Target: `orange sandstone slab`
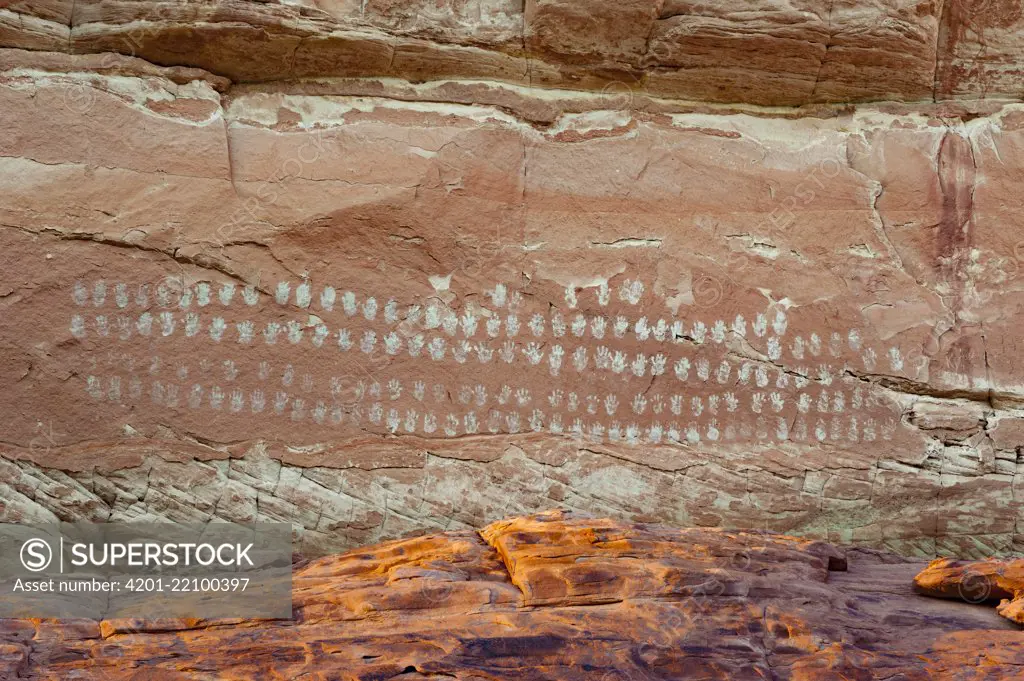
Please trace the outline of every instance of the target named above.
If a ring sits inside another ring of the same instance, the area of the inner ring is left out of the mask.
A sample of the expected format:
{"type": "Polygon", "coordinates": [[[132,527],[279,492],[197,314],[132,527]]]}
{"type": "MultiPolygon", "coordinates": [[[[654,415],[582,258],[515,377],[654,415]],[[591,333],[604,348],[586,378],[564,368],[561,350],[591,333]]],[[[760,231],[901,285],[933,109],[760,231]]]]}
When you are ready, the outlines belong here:
{"type": "Polygon", "coordinates": [[[118,621],[90,627],[81,622],[0,621],[0,674],[17,679],[208,679],[453,677],[471,679],[608,679],[612,678],[749,679],[1014,679],[1024,662],[1024,643],[1011,624],[988,609],[961,602],[927,599],[913,593],[909,577],[922,566],[884,553],[844,549],[769,533],[741,533],[614,522],[552,512],[497,522],[480,533],[461,531],[390,542],[311,561],[295,571],[295,618],[290,621],[118,621]]]}

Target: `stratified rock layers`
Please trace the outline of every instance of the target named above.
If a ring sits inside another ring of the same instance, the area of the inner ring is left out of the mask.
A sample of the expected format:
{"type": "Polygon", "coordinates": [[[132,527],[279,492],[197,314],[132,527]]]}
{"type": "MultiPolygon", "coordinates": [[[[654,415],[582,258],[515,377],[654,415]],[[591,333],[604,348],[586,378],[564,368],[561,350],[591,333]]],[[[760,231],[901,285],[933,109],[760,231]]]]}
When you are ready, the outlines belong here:
{"type": "MultiPolygon", "coordinates": [[[[979,97],[1012,94],[1011,85],[971,85],[982,71],[1016,82],[1010,21],[988,32],[987,58],[934,92],[922,66],[840,68],[845,77],[874,73],[871,92],[840,85],[832,58],[882,59],[879,40],[837,6],[831,32],[803,8],[729,34],[726,19],[701,18],[723,46],[776,57],[759,66],[801,86],[747,79],[711,97],[709,81],[670,49],[658,68],[647,62],[661,29],[697,12],[619,2],[605,25],[630,35],[577,31],[567,3],[480,4],[470,31],[432,12],[404,18],[366,2],[358,24],[338,24],[344,2],[317,9],[258,3],[103,3],[16,3],[0,15],[0,169],[0,387],[0,519],[18,522],[85,519],[287,520],[302,528],[302,551],[323,554],[417,531],[478,528],[499,517],[558,505],[641,521],[766,529],[926,556],[980,557],[1020,550],[1024,383],[1019,365],[1024,233],[1019,211],[1024,105],[979,97]],[[925,103],[831,106],[813,103],[884,97],[925,103]],[[754,48],[783,28],[795,52],[754,48]],[[807,67],[811,32],[831,56],[807,67]],[[745,104],[700,104],[676,96],[745,104]],[[895,86],[880,71],[914,83],[895,86]]],[[[911,12],[924,64],[936,69],[935,45],[962,44],[975,33],[942,31],[937,7],[911,12]]]]}
{"type": "Polygon", "coordinates": [[[147,620],[90,622],[4,621],[0,633],[0,674],[19,679],[187,680],[216,679],[439,678],[474,679],[770,679],[809,681],[842,679],[969,680],[1019,678],[1024,667],[1024,643],[1017,628],[988,608],[915,596],[909,581],[920,565],[868,550],[841,551],[831,545],[760,533],[689,530],[548,515],[499,521],[478,533],[464,530],[389,543],[316,560],[295,572],[293,622],[147,620]]]}
{"type": "Polygon", "coordinates": [[[260,0],[107,0],[84,3],[71,0],[14,0],[0,9],[0,47],[90,54],[109,52],[138,56],[156,64],[194,66],[240,82],[332,77],[394,77],[420,81],[443,78],[499,81],[550,88],[600,90],[625,85],[657,97],[770,105],[797,105],[818,102],[904,101],[1020,97],[1023,56],[1019,34],[1024,18],[1016,0],[812,0],[706,3],[689,0],[596,0],[583,7],[568,0],[260,0]]]}

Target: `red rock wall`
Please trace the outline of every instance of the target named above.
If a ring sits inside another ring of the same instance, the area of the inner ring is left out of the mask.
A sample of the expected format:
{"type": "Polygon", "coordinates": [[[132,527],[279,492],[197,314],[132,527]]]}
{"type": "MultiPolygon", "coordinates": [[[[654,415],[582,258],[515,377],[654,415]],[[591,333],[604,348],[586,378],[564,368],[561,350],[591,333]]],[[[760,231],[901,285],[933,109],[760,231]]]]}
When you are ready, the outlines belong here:
{"type": "Polygon", "coordinates": [[[484,78],[535,86],[594,89],[628,83],[656,96],[712,101],[783,105],[829,102],[1017,97],[1020,91],[1022,9],[1015,0],[873,0],[866,2],[819,0],[707,3],[678,0],[597,1],[582,5],[564,0],[268,0],[215,0],[209,1],[109,0],[76,3],[72,0],[14,0],[0,9],[0,46],[84,54],[110,52],[135,55],[157,63],[195,65],[241,82],[300,78],[386,76],[414,79],[442,77],[484,78]]]}
{"type": "Polygon", "coordinates": [[[569,3],[323,4],[235,3],[13,3],[0,10],[0,146],[2,287],[0,294],[1,519],[22,521],[64,519],[289,520],[304,528],[303,550],[322,552],[425,529],[478,527],[500,516],[558,505],[638,520],[769,529],[923,555],[979,556],[1021,550],[1018,456],[1024,440],[1020,321],[1024,235],[1019,206],[1024,119],[1013,8],[967,21],[963,4],[761,6],[735,12],[684,3],[606,3],[585,14],[569,3]]]}

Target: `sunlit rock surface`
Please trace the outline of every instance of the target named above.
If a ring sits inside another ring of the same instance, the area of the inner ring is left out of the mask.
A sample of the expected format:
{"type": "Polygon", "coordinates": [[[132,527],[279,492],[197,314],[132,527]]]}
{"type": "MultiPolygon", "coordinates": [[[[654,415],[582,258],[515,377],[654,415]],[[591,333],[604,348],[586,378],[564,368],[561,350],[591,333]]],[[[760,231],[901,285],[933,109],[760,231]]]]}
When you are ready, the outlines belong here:
{"type": "Polygon", "coordinates": [[[496,522],[479,533],[463,530],[377,545],[311,561],[294,574],[295,622],[146,620],[95,622],[2,621],[0,671],[5,678],[126,680],[395,678],[522,679],[900,679],[1014,679],[1024,670],[1024,641],[1018,628],[987,607],[914,595],[910,579],[924,564],[865,549],[842,550],[831,545],[766,533],[689,529],[578,518],[554,512],[496,522]]]}
{"type": "Polygon", "coordinates": [[[914,580],[915,586],[921,593],[944,598],[956,598],[975,603],[998,602],[997,610],[1001,615],[1019,624],[1024,624],[1024,560],[991,560],[970,562],[951,559],[937,559],[929,564],[914,580]]]}

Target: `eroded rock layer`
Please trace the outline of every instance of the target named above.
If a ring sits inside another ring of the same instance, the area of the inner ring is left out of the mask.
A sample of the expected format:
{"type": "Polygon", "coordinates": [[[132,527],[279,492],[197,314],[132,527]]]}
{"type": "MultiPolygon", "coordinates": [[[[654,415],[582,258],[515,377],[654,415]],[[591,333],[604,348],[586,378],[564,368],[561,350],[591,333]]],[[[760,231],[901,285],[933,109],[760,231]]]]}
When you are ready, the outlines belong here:
{"type": "Polygon", "coordinates": [[[600,0],[582,5],[565,0],[269,0],[142,0],[110,0],[76,3],[72,0],[18,0],[0,8],[0,46],[84,54],[110,52],[138,56],[157,64],[196,66],[237,81],[268,81],[300,78],[385,76],[419,80],[457,78],[496,80],[534,86],[597,90],[624,84],[663,97],[776,105],[897,99],[908,101],[1020,96],[1022,6],[1014,0],[816,0],[710,3],[681,0],[600,0]]]}
{"type": "Polygon", "coordinates": [[[767,529],[926,556],[981,557],[1020,550],[1024,382],[1019,364],[1024,232],[1020,216],[1024,107],[1016,102],[1015,14],[1001,9],[967,21],[961,3],[758,7],[748,14],[680,3],[599,3],[586,15],[560,2],[431,4],[203,2],[7,3],[0,14],[0,203],[0,520],[13,521],[164,519],[189,522],[283,520],[297,524],[304,553],[324,553],[420,531],[478,528],[499,517],[559,505],[642,521],[767,529]],[[902,99],[853,107],[831,101],[902,99]],[[895,49],[895,33],[921,48],[895,49]]]}
{"type": "Polygon", "coordinates": [[[19,679],[185,680],[446,678],[469,679],[770,679],[811,681],[840,679],[967,680],[1019,678],[1024,668],[1024,644],[1019,629],[989,608],[913,595],[910,578],[923,564],[868,550],[843,551],[827,544],[765,533],[689,530],[567,517],[559,512],[496,522],[479,533],[465,530],[394,542],[315,560],[296,571],[294,587],[295,622],[137,620],[96,622],[3,621],[0,633],[0,674],[19,679]]]}

